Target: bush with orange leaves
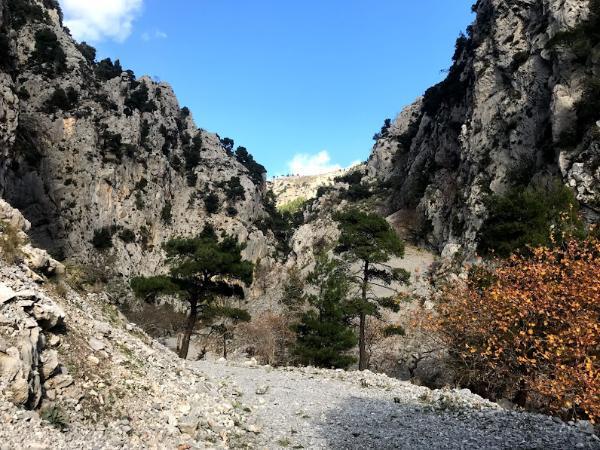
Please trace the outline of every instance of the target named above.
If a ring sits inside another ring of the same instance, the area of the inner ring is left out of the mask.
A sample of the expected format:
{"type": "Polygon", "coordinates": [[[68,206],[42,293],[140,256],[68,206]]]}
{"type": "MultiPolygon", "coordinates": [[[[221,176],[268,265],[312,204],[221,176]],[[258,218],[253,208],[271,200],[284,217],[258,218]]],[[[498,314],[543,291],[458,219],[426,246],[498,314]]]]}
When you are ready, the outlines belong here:
{"type": "Polygon", "coordinates": [[[530,256],[514,256],[490,269],[472,269],[467,284],[446,289],[441,297],[438,312],[433,322],[440,333],[456,366],[461,384],[492,399],[508,398],[519,405],[569,418],[587,418],[596,423],[600,420],[600,242],[593,237],[583,241],[571,241],[558,248],[535,248],[530,256]]]}

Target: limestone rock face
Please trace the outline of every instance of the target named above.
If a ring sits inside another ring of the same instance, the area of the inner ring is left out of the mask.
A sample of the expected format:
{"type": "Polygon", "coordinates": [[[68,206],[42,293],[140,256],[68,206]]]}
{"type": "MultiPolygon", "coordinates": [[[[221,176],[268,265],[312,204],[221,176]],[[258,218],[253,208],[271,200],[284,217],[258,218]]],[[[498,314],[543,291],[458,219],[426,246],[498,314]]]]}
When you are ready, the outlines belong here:
{"type": "MultiPolygon", "coordinates": [[[[170,85],[145,77],[138,78],[114,65],[110,74],[102,74],[100,64],[88,61],[60,23],[58,11],[52,8],[53,2],[25,0],[40,7],[44,18],[26,17],[22,26],[5,14],[0,31],[9,38],[11,59],[0,64],[0,196],[20,211],[31,224],[29,235],[34,246],[47,250],[51,255],[118,269],[123,275],[155,273],[160,270],[163,259],[160,244],[172,236],[196,234],[208,223],[249,242],[247,256],[255,260],[270,256],[270,237],[254,225],[264,216],[263,199],[264,183],[223,146],[218,135],[197,128],[187,108],[181,108],[170,85]],[[56,36],[56,46],[64,55],[64,67],[43,60],[35,51],[40,32],[56,36]],[[103,229],[108,230],[112,247],[101,252],[92,245],[95,234],[103,229]],[[207,213],[204,200],[211,192],[218,195],[219,212],[207,213]],[[232,179],[242,186],[244,193],[233,198],[227,196],[228,184],[232,179]]],[[[44,271],[61,270],[47,266],[45,256],[38,253],[29,256],[33,263],[44,271]]]]}
{"type": "MultiPolygon", "coordinates": [[[[548,42],[559,33],[573,27],[588,17],[588,2],[577,0],[545,0],[514,3],[497,0],[481,0],[476,3],[477,19],[466,36],[459,39],[455,56],[447,80],[434,87],[401,113],[376,143],[368,163],[370,179],[391,182],[394,191],[389,200],[390,211],[415,209],[422,218],[429,242],[441,252],[449,245],[453,248],[457,245],[468,253],[475,251],[477,233],[487,215],[483,200],[491,193],[501,193],[511,186],[543,176],[557,177],[573,189],[589,220],[598,221],[600,208],[600,146],[598,129],[589,131],[577,146],[568,146],[561,142],[561,136],[574,128],[576,117],[574,105],[582,97],[585,79],[600,74],[599,58],[590,57],[586,62],[580,62],[568,47],[553,46],[548,42]]],[[[600,48],[592,50],[600,55],[600,48]]]]}
{"type": "Polygon", "coordinates": [[[65,314],[61,307],[42,293],[29,290],[15,292],[3,283],[0,283],[0,290],[3,300],[0,304],[0,314],[3,319],[0,324],[0,332],[4,339],[4,344],[0,349],[0,388],[8,393],[8,397],[13,404],[34,408],[38,405],[43,395],[42,383],[53,377],[59,370],[58,354],[53,350],[48,350],[43,354],[46,340],[42,333],[51,333],[64,322],[65,314]],[[6,332],[11,329],[16,330],[11,333],[6,332]]]}

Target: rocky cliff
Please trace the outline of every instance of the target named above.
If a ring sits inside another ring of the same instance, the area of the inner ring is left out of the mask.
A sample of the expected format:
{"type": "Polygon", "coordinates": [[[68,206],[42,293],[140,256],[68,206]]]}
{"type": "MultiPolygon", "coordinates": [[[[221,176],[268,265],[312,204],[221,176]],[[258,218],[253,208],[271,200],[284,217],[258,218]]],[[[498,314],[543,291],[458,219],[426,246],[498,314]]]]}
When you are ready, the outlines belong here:
{"type": "Polygon", "coordinates": [[[249,157],[235,157],[230,144],[216,135],[196,127],[189,110],[180,106],[171,87],[146,77],[137,79],[131,71],[123,70],[118,61],[95,61],[95,50],[85,44],[77,44],[62,25],[60,9],[53,0],[0,0],[0,176],[0,196],[22,212],[31,223],[30,235],[34,243],[48,250],[58,258],[68,258],[116,267],[121,274],[155,272],[161,263],[160,244],[170,236],[196,232],[209,222],[247,242],[246,256],[253,260],[269,256],[268,238],[254,225],[264,216],[262,168],[249,157]]]}
{"type": "Polygon", "coordinates": [[[368,163],[370,178],[389,183],[392,190],[388,203],[389,211],[417,211],[429,243],[448,256],[462,248],[470,253],[476,249],[478,232],[487,214],[484,200],[492,193],[502,193],[513,186],[526,185],[539,177],[556,177],[572,188],[589,221],[598,221],[600,209],[600,113],[594,107],[600,70],[600,41],[597,35],[600,14],[598,2],[577,0],[533,0],[519,1],[479,0],[473,7],[477,15],[476,21],[457,42],[453,63],[445,80],[432,88],[382,129],[368,163]]]}

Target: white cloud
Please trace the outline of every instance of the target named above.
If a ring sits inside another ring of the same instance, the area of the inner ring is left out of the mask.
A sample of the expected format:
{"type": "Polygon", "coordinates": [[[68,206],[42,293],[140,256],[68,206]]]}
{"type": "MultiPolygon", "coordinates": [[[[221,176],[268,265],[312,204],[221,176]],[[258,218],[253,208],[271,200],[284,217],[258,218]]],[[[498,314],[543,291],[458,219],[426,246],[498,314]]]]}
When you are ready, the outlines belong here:
{"type": "Polygon", "coordinates": [[[140,13],[143,5],[143,0],[61,0],[61,5],[65,15],[65,25],[70,29],[73,36],[79,40],[96,42],[108,38],[120,42],[126,40],[132,32],[133,22],[140,13]]]}
{"type": "Polygon", "coordinates": [[[290,174],[297,175],[314,175],[321,174],[338,170],[342,168],[339,164],[331,164],[331,158],[328,152],[324,150],[316,154],[296,154],[290,162],[288,162],[288,167],[290,171],[290,174]]]}

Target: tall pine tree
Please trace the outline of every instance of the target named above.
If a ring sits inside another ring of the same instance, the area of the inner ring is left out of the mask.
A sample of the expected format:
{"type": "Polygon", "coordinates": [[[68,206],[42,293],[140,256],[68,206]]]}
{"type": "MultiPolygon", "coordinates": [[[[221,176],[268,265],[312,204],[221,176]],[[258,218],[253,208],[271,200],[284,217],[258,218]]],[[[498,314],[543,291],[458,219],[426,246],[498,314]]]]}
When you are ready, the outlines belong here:
{"type": "Polygon", "coordinates": [[[220,241],[212,227],[208,224],[196,238],[173,238],[163,246],[167,256],[167,263],[170,267],[169,275],[161,276],[133,278],[131,286],[138,296],[145,297],[164,295],[176,296],[189,303],[189,312],[179,353],[180,358],[187,358],[190,340],[199,318],[213,319],[219,316],[219,312],[231,317],[245,317],[243,310],[225,309],[214,308],[212,305],[217,298],[244,297],[244,291],[240,283],[247,285],[252,284],[253,263],[242,260],[241,253],[243,248],[233,237],[226,237],[220,241]]]}
{"type": "Polygon", "coordinates": [[[404,244],[386,220],[377,214],[366,213],[356,209],[352,209],[336,214],[333,218],[338,222],[341,234],[334,252],[341,255],[348,264],[358,264],[360,268],[358,272],[351,277],[354,284],[358,286],[360,292],[359,296],[355,301],[355,312],[359,319],[359,370],[366,370],[368,366],[365,335],[367,316],[379,316],[381,308],[399,311],[399,305],[396,295],[388,297],[378,297],[373,294],[373,287],[379,287],[386,288],[393,292],[392,283],[408,283],[411,274],[402,269],[395,269],[386,264],[391,257],[404,257],[404,244]]]}
{"type": "Polygon", "coordinates": [[[304,295],[304,299],[310,304],[313,309],[303,314],[300,323],[296,325],[297,342],[294,352],[301,363],[328,368],[345,368],[355,362],[355,358],[344,353],[356,346],[356,338],[352,329],[350,321],[348,297],[350,286],[344,265],[338,261],[331,260],[325,255],[320,255],[317,259],[315,269],[308,275],[307,282],[317,293],[304,295]]]}

